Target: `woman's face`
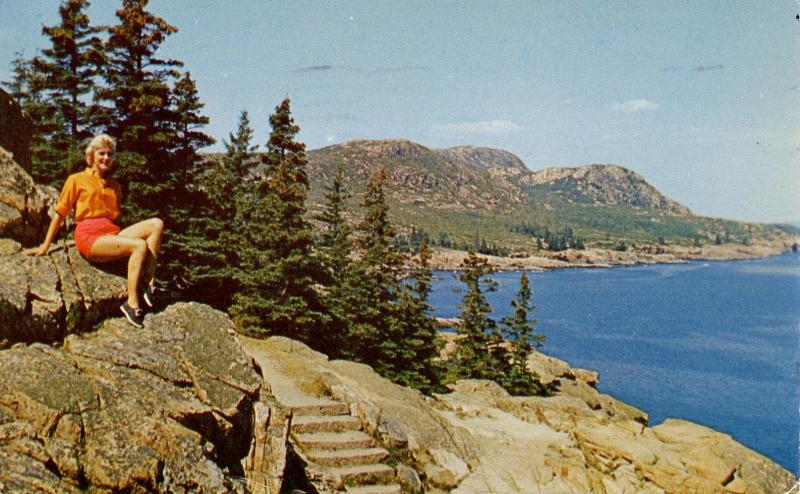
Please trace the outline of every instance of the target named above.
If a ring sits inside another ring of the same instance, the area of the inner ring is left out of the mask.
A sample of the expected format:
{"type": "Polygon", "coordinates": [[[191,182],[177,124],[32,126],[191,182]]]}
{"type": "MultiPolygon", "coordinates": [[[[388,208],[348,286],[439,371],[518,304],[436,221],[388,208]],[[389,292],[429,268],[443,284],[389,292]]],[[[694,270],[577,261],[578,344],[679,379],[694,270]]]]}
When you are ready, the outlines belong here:
{"type": "Polygon", "coordinates": [[[114,151],[106,146],[101,146],[101,147],[94,149],[92,157],[93,159],[93,167],[102,173],[107,172],[110,168],[114,158],[114,151]]]}

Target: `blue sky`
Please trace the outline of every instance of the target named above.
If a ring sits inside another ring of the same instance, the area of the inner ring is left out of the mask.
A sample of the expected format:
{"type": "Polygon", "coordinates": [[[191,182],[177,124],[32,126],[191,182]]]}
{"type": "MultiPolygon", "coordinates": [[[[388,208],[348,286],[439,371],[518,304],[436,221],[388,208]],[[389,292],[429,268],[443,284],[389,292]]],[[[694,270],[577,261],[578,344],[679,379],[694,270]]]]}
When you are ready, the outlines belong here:
{"type": "MultiPolygon", "coordinates": [[[[221,140],[235,129],[240,111],[249,110],[259,144],[267,141],[268,115],[284,96],[290,96],[303,141],[312,149],[353,139],[404,138],[435,148],[468,144],[501,148],[519,155],[531,169],[612,162],[636,170],[660,190],[700,214],[745,220],[777,222],[800,220],[800,20],[800,0],[728,0],[652,2],[528,1],[363,1],[151,0],[150,9],[180,29],[162,47],[162,56],[180,59],[196,80],[211,123],[206,131],[221,140]]],[[[15,51],[31,56],[46,45],[40,27],[56,23],[58,1],[0,0],[0,80],[8,80],[15,51]]],[[[95,23],[112,23],[119,0],[95,0],[89,12],[95,23]]]]}

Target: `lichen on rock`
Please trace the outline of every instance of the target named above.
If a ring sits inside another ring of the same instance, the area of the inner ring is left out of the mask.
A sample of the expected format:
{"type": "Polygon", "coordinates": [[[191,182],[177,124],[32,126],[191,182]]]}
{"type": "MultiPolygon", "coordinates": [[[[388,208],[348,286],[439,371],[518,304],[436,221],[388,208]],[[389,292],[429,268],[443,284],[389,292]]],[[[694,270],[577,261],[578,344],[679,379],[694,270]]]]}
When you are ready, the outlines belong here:
{"type": "Polygon", "coordinates": [[[57,492],[76,492],[89,489],[95,492],[238,492],[242,486],[231,476],[242,476],[240,460],[248,454],[252,437],[253,403],[258,399],[261,380],[232,333],[232,325],[227,316],[202,304],[175,304],[158,314],[148,315],[143,329],[133,329],[123,318],[105,320],[94,333],[68,336],[60,349],[38,343],[0,351],[0,491],[7,493],[47,490],[57,492]]]}
{"type": "Polygon", "coordinates": [[[17,248],[8,248],[9,254],[3,255],[0,251],[0,278],[3,282],[0,286],[0,349],[18,342],[28,343],[37,342],[52,343],[62,340],[66,335],[87,331],[107,317],[118,314],[120,304],[126,299],[126,278],[91,265],[73,248],[62,249],[41,257],[30,257],[21,252],[17,243],[17,248]]]}
{"type": "Polygon", "coordinates": [[[669,420],[655,427],[647,427],[647,413],[595,390],[598,374],[569,367],[568,363],[534,352],[528,367],[538,370],[542,379],[557,386],[553,397],[512,397],[495,382],[476,380],[457,381],[449,393],[427,397],[414,390],[390,383],[364,364],[329,359],[303,345],[285,338],[242,339],[246,351],[256,357],[263,366],[283,369],[286,377],[299,382],[318,381],[332,398],[348,403],[365,425],[365,429],[400,457],[405,466],[418,473],[428,490],[448,490],[455,493],[495,492],[600,493],[704,493],[741,492],[770,494],[789,490],[796,480],[792,474],[770,460],[733,440],[730,436],[683,420],[669,420]],[[404,438],[405,446],[398,447],[397,438],[404,438]]]}
{"type": "Polygon", "coordinates": [[[0,147],[0,237],[11,238],[29,246],[43,239],[50,221],[48,213],[50,207],[54,204],[57,197],[57,191],[51,187],[37,185],[24,169],[15,162],[11,153],[0,147]]]}

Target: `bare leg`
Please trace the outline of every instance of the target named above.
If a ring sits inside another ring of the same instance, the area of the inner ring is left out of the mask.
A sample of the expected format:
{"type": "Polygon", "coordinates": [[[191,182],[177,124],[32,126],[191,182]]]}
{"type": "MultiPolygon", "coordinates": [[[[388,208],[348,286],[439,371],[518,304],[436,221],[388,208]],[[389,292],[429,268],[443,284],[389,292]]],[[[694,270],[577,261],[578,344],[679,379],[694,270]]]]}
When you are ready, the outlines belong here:
{"type": "Polygon", "coordinates": [[[128,305],[132,308],[139,308],[138,287],[142,269],[148,250],[148,244],[142,239],[125,237],[118,235],[105,235],[97,238],[92,246],[88,260],[92,262],[105,262],[128,257],[128,275],[127,279],[128,305]]]}
{"type": "Polygon", "coordinates": [[[120,231],[118,235],[120,236],[144,240],[147,245],[147,251],[149,255],[145,258],[143,277],[144,282],[151,285],[154,283],[157,260],[160,247],[164,224],[162,220],[158,218],[152,218],[130,226],[120,231]]]}

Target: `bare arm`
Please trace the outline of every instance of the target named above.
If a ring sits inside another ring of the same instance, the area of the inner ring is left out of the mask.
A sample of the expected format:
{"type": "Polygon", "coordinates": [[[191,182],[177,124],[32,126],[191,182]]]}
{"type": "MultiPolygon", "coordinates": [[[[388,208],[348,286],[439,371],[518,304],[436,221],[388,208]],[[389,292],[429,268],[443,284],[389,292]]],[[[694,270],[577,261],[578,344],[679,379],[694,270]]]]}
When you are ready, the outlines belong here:
{"type": "Polygon", "coordinates": [[[64,218],[60,214],[56,214],[51,221],[44,241],[38,249],[31,249],[25,253],[29,255],[38,256],[46,255],[49,251],[52,243],[64,222],[64,218]]]}

